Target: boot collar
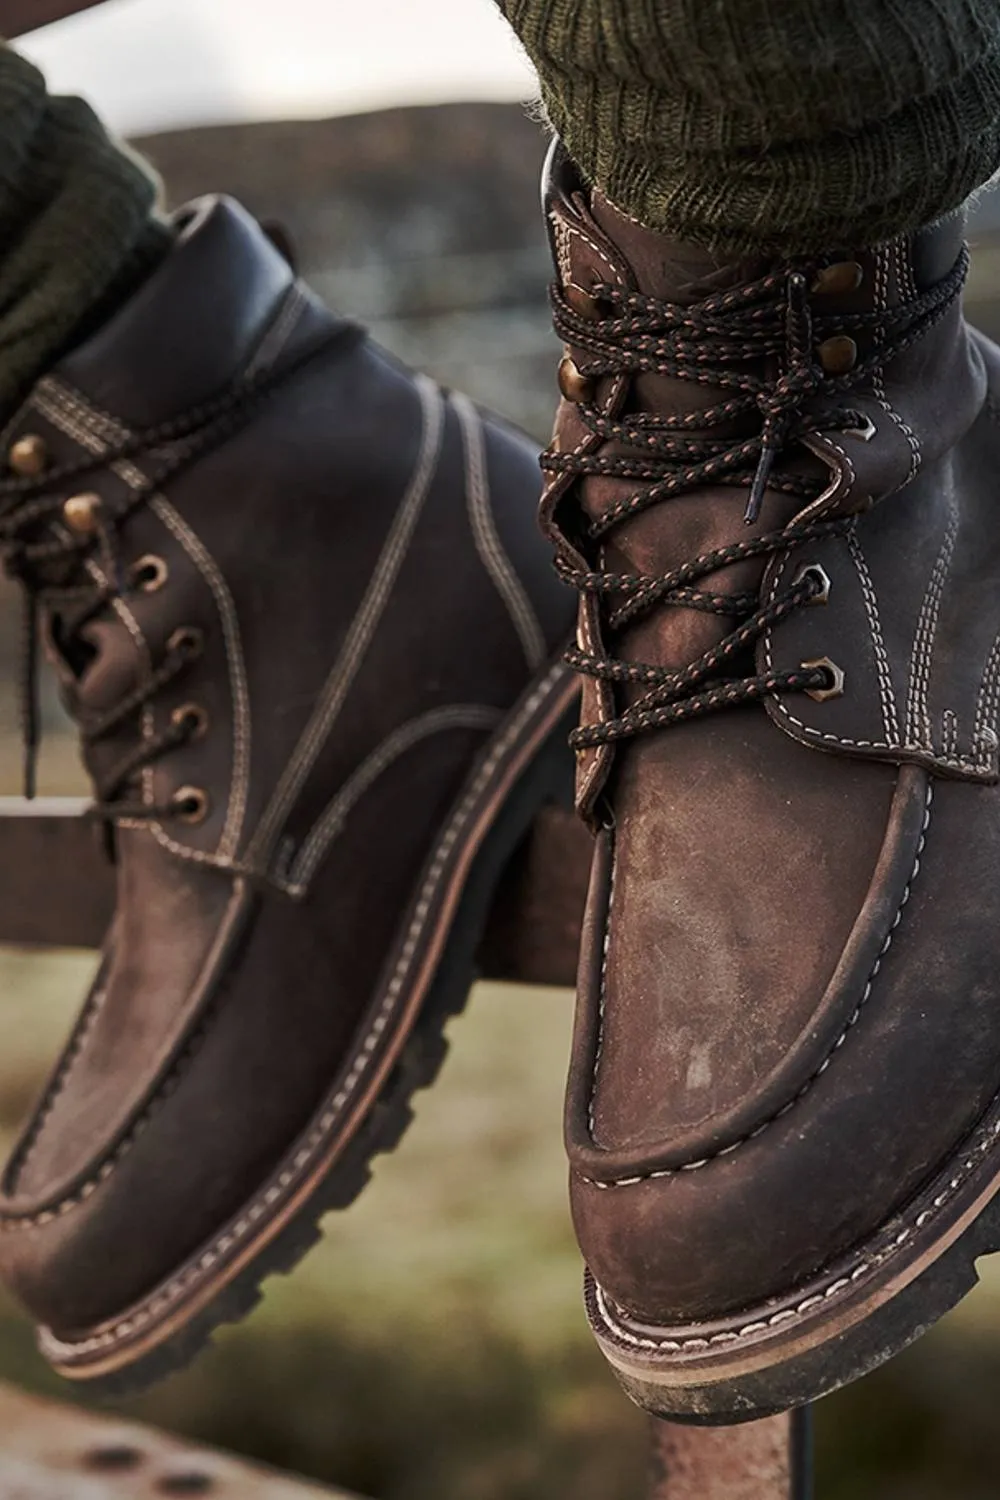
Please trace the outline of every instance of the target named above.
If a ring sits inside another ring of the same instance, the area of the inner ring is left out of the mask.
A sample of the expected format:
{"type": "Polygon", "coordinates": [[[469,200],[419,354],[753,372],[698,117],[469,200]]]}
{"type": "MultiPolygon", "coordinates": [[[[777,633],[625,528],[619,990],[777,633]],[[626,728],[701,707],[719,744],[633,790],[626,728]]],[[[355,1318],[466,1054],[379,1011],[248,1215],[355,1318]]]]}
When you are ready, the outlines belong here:
{"type": "Polygon", "coordinates": [[[294,274],[253,218],[231,199],[207,196],[177,214],[178,237],[172,251],[138,291],[94,336],[63,360],[55,375],[130,426],[141,429],[167,420],[222,392],[245,368],[294,283],[294,274]]]}
{"type": "MultiPolygon", "coordinates": [[[[874,379],[852,392],[850,400],[869,420],[855,435],[810,438],[808,445],[830,470],[830,485],[816,505],[818,513],[863,510],[900,490],[919,472],[955,445],[971,426],[985,401],[985,368],[956,302],[945,317],[913,347],[878,370],[874,379]]],[[[543,175],[543,206],[553,259],[561,285],[586,297],[597,284],[609,283],[685,306],[719,290],[747,283],[776,268],[774,262],[755,258],[727,262],[704,249],[643,227],[587,186],[559,140],[550,149],[543,175]]],[[[830,253],[828,266],[858,266],[859,285],[821,295],[824,313],[877,313],[901,306],[946,277],[964,253],[966,216],[963,208],[928,226],[873,247],[830,253]]]]}

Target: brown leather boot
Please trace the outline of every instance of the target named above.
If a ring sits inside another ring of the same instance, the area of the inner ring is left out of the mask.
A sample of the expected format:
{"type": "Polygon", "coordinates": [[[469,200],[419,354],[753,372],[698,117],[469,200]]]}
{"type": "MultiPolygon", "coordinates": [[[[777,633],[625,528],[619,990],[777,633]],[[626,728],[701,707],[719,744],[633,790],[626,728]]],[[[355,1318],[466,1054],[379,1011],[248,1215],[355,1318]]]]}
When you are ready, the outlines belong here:
{"type": "Polygon", "coordinates": [[[176,250],[119,316],[40,384],[6,436],[8,472],[0,483],[0,539],[40,614],[118,861],[118,909],[100,975],[55,1073],[5,1172],[0,1200],[0,1273],[42,1325],[42,1350],[60,1372],[80,1379],[157,1376],[188,1356],[217,1322],[243,1313],[266,1272],[291,1266],[316,1237],[319,1214],[355,1198],[374,1152],[392,1147],[408,1122],[411,1091],[432,1080],[443,1055],[442,1024],[465,1001],[486,908],[507,856],[541,805],[572,778],[562,727],[577,688],[559,655],[570,626],[571,597],[555,578],[537,523],[538,457],[528,440],[396,364],[353,325],[323,310],[239,207],[212,199],[186,212],[176,250]]]}
{"type": "Polygon", "coordinates": [[[586,1298],[594,1332],[628,1392],[655,1413],[697,1420],[740,1420],[809,1400],[870,1368],[912,1339],[974,1284],[976,1255],[1000,1246],[1000,1054],[998,709],[1000,705],[1000,353],[963,323],[959,297],[967,263],[960,215],[896,242],[803,264],[730,264],[640,227],[582,188],[565,157],[556,156],[546,202],[559,278],[553,305],[568,348],[544,514],[564,573],[582,593],[576,666],[584,676],[584,722],[577,736],[579,808],[597,831],[566,1118],[575,1223],[589,1269],[586,1298]]]}

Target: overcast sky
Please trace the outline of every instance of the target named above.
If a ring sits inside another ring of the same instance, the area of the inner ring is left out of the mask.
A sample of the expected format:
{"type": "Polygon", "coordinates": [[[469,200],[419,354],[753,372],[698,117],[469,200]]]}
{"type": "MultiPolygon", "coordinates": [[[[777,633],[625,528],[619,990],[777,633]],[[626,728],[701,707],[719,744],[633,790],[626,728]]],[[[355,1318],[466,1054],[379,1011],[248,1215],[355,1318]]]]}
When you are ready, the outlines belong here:
{"type": "Polygon", "coordinates": [[[45,69],[54,90],[85,94],[117,129],[130,133],[184,124],[342,113],[392,104],[480,98],[527,99],[535,92],[532,72],[491,0],[108,0],[103,6],[26,38],[18,45],[45,69]]]}

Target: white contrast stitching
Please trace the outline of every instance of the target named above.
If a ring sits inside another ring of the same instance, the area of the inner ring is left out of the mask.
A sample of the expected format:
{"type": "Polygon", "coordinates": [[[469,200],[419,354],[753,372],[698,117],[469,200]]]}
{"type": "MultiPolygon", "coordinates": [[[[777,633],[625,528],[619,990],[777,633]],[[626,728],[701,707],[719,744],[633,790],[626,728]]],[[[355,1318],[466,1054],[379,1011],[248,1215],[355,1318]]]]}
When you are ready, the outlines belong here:
{"type": "Polygon", "coordinates": [[[989,730],[995,732],[1000,701],[1000,634],[994,641],[986,664],[977,700],[973,732],[973,748],[978,749],[980,761],[985,764],[993,764],[997,747],[995,742],[991,745],[987,743],[985,732],[989,730]]]}
{"type": "Polygon", "coordinates": [[[295,282],[289,291],[278,315],[264,335],[256,351],[244,369],[242,378],[247,380],[259,377],[268,367],[274,363],[286,345],[308,304],[301,283],[295,282]]]}
{"type": "Polygon", "coordinates": [[[905,725],[906,741],[934,750],[928,703],[930,675],[942,600],[953,557],[959,524],[958,506],[951,500],[946,531],[921,607],[910,660],[909,685],[905,725]]]}
{"type": "Polygon", "coordinates": [[[818,1067],[788,1102],[774,1114],[763,1121],[751,1131],[728,1145],[694,1161],[675,1167],[640,1173],[617,1179],[599,1180],[577,1173],[581,1180],[601,1190],[637,1185],[642,1182],[667,1178],[698,1170],[721,1158],[729,1155],[758,1137],[792,1110],[809,1092],[829,1067],[863,1013],[910,896],[913,885],[919,872],[930,820],[933,797],[933,784],[928,782],[923,822],[912,869],[894,918],[874,963],[861,997],[837,1038],[818,1067]]]}
{"type": "Polygon", "coordinates": [[[846,1269],[827,1284],[821,1283],[804,1298],[745,1324],[738,1323],[707,1338],[643,1338],[631,1333],[618,1321],[602,1288],[595,1283],[595,1291],[603,1317],[616,1337],[632,1346],[673,1353],[691,1352],[752,1337],[780,1324],[803,1317],[853,1287],[892,1258],[920,1230],[933,1220],[978,1167],[980,1160],[995,1148],[1000,1134],[1000,1120],[995,1120],[974,1140],[958,1170],[933,1199],[930,1208],[922,1210],[899,1231],[894,1231],[875,1252],[846,1269]]]}
{"type": "Polygon", "coordinates": [[[894,690],[890,665],[883,635],[876,593],[856,530],[853,525],[847,535],[847,543],[861,586],[875,653],[885,736],[891,742],[898,742],[900,737],[894,690]]]}
{"type": "Polygon", "coordinates": [[[392,524],[363,599],[309,721],[254,834],[245,856],[250,863],[265,862],[279,833],[329,737],[355,677],[380,622],[436,472],[444,435],[444,401],[438,386],[421,375],[416,380],[422,413],[423,433],[417,463],[392,524]]]}
{"type": "MultiPolygon", "coordinates": [[[[247,1234],[266,1208],[276,1202],[323,1147],[330,1129],[367,1071],[405,983],[451,853],[495,771],[541,705],[570,677],[561,661],[551,668],[524,702],[483,761],[448,825],[424,880],[396,966],[381,1003],[347,1077],[307,1135],[292,1159],[255,1198],[244,1214],[203,1252],[197,1262],[156,1290],[156,1295],[132,1310],[127,1319],[79,1343],[60,1346],[79,1356],[114,1343],[145,1324],[177,1298],[247,1234]]],[[[44,1213],[28,1217],[0,1216],[0,1233],[14,1232],[48,1223],[77,1206],[84,1196],[82,1192],[44,1213]]],[[[90,1192],[109,1175],[149,1120],[155,1103],[88,1186],[90,1192]]]]}
{"type": "Polygon", "coordinates": [[[612,832],[612,862],[609,883],[608,905],[602,949],[602,958],[599,993],[598,1027],[591,1081],[591,1090],[588,1108],[589,1135],[594,1139],[596,1131],[595,1121],[596,1099],[600,1067],[603,1051],[606,1008],[606,986],[617,871],[617,842],[612,832]]]}
{"type": "Polygon", "coordinates": [[[503,712],[489,705],[459,704],[434,709],[399,726],[356,768],[331,800],[303,844],[294,862],[287,882],[276,881],[295,897],[303,896],[321,861],[326,855],[349,815],[360,799],[389,766],[423,740],[450,729],[486,730],[495,728],[503,712]]]}
{"type": "MultiPolygon", "coordinates": [[[[163,495],[152,495],[148,507],[177,539],[210,587],[222,625],[233,704],[233,772],[226,820],[219,846],[214,855],[178,843],[168,836],[160,823],[149,824],[149,830],[169,851],[196,862],[231,865],[245,818],[249,787],[251,731],[249,694],[238,620],[232,596],[212,556],[163,495]]],[[[103,457],[109,446],[133,436],[126,427],[107,415],[89,406],[79,395],[51,379],[38,388],[38,407],[48,419],[97,457],[103,457]]],[[[109,466],[133,491],[142,488],[148,477],[131,461],[117,461],[109,466]]]]}
{"type": "Polygon", "coordinates": [[[486,458],[483,424],[472,402],[464,396],[452,393],[451,403],[458,417],[462,433],[466,464],[466,494],[471,527],[477,552],[505,605],[521,644],[529,669],[533,672],[540,668],[548,653],[543,633],[529,598],[501,542],[493,512],[486,458]]]}
{"type": "Polygon", "coordinates": [[[568,237],[560,248],[560,268],[564,280],[568,280],[572,270],[569,241],[574,236],[578,238],[595,253],[609,273],[610,280],[620,285],[623,284],[622,274],[607,254],[592,238],[576,225],[568,222],[556,213],[550,215],[559,232],[568,237]],[[565,253],[565,269],[561,263],[565,253]]]}

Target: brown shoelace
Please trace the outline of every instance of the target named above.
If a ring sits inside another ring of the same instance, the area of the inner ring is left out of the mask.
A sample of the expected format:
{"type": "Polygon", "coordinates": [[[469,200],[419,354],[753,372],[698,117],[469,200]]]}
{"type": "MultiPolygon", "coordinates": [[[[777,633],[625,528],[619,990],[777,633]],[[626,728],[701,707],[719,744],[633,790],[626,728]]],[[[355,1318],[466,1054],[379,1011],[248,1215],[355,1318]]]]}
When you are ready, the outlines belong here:
{"type": "MultiPolygon", "coordinates": [[[[747,492],[744,520],[755,522],[766,488],[801,498],[803,508],[823,492],[814,479],[774,468],[779,456],[808,436],[869,427],[867,416],[842,403],[852,390],[923,337],[948,311],[961,292],[969,265],[965,249],[947,276],[911,301],[887,310],[816,316],[808,295],[815,268],[791,266],[684,307],[605,283],[591,289],[598,316],[589,318],[573,307],[557,284],[551,291],[555,327],[585,379],[650,372],[720,390],[723,397],[707,409],[609,416],[589,400],[578,403],[579,417],[592,435],[632,450],[622,455],[548,451],[541,460],[545,472],[581,479],[603,476],[634,481],[638,488],[594,519],[578,515],[582,547],[597,564],[601,543],[616,526],[651,507],[706,485],[732,486],[747,492]],[[868,350],[845,375],[830,375],[816,358],[817,343],[831,333],[866,335],[868,350]],[[715,432],[757,412],[761,419],[760,431],[739,441],[715,432]],[[780,373],[772,380],[762,371],[777,364],[780,373]],[[824,409],[803,410],[817,397],[824,409]]],[[[854,523],[851,515],[802,521],[702,555],[666,574],[614,573],[559,553],[555,567],[571,586],[601,599],[603,618],[612,633],[657,606],[678,606],[716,613],[737,622],[717,645],[679,672],[572,648],[566,660],[580,673],[612,683],[644,685],[647,690],[614,718],[575,731],[570,742],[576,749],[607,743],[778,693],[820,691],[831,687],[826,666],[758,675],[733,675],[739,660],[765,632],[815,597],[823,585],[806,569],[774,600],[762,606],[758,594],[715,594],[696,588],[699,580],[727,566],[752,558],[778,554],[801,542],[841,534],[854,523]]]]}
{"type": "MultiPolygon", "coordinates": [[[[68,657],[80,646],[82,629],[137,587],[136,577],[123,571],[119,535],[125,520],[198,458],[230,438],[250,420],[260,403],[334,344],[348,345],[364,336],[358,325],[343,324],[274,370],[238,382],[219,396],[165,423],[136,432],[109,451],[49,470],[38,477],[8,476],[0,481],[0,551],[5,571],[22,585],[25,623],[19,686],[24,752],[24,794],[34,797],[40,733],[38,666],[39,623],[43,611],[52,624],[61,651],[68,657]],[[103,503],[94,512],[95,529],[92,535],[76,535],[62,520],[65,491],[97,471],[105,471],[122,460],[153,459],[148,479],[113,510],[103,503]],[[87,569],[90,561],[98,562],[101,582],[87,569]]],[[[178,801],[155,806],[130,795],[142,770],[196,735],[200,726],[192,717],[182,716],[154,736],[144,737],[97,783],[92,815],[110,823],[122,818],[156,820],[183,815],[187,809],[178,801]]],[[[182,626],[173,632],[163,655],[136,688],[104,714],[80,717],[82,744],[94,745],[134,718],[139,737],[142,712],[166,686],[181,677],[200,656],[204,645],[199,630],[182,626]]]]}

